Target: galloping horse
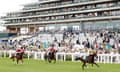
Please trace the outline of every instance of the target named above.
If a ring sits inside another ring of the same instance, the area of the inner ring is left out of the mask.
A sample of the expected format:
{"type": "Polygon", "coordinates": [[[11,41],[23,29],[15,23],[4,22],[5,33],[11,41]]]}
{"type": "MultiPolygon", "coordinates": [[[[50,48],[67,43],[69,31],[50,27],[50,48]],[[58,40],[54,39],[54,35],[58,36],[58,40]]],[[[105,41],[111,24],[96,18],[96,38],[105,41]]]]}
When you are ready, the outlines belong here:
{"type": "Polygon", "coordinates": [[[23,64],[23,57],[24,51],[20,53],[19,54],[19,55],[12,54],[11,59],[13,59],[13,63],[15,60],[16,57],[16,62],[18,65],[20,59],[23,64]]]}
{"type": "Polygon", "coordinates": [[[55,64],[56,60],[55,55],[56,51],[55,51],[53,52],[52,52],[49,54],[46,52],[44,56],[45,61],[49,61],[47,62],[51,63],[53,59],[55,64]]]}
{"type": "Polygon", "coordinates": [[[83,63],[82,68],[83,70],[85,66],[86,67],[87,67],[86,63],[92,64],[92,68],[94,63],[98,68],[100,66],[96,63],[95,62],[95,58],[94,60],[95,57],[98,58],[97,53],[95,51],[93,54],[86,57],[86,59],[83,59],[83,57],[78,57],[74,60],[79,60],[83,63]]]}

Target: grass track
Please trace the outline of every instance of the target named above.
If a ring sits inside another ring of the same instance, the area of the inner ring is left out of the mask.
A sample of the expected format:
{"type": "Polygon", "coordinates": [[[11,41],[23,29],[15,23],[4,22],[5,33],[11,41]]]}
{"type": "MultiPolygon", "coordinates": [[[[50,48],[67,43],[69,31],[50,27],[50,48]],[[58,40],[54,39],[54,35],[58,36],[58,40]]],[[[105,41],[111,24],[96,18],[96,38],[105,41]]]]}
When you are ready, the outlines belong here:
{"type": "Polygon", "coordinates": [[[0,72],[120,72],[120,64],[99,64],[100,66],[100,68],[98,68],[95,66],[92,68],[90,64],[88,64],[88,68],[87,68],[84,70],[81,69],[81,67],[82,63],[78,62],[72,62],[66,61],[68,62],[62,62],[58,61],[54,64],[55,63],[46,63],[45,61],[35,60],[31,60],[33,59],[29,60],[25,59],[24,62],[25,60],[24,64],[19,64],[17,65],[12,62],[12,60],[4,58],[0,58],[0,72]]]}

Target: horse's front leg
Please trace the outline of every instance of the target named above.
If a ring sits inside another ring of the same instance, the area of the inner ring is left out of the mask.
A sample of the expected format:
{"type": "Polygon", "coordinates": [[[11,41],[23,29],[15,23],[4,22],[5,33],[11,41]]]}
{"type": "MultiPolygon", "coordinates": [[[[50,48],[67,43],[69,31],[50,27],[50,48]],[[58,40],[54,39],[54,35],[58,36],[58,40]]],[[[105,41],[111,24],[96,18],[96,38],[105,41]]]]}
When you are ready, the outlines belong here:
{"type": "Polygon", "coordinates": [[[54,58],[54,63],[56,63],[56,58],[54,58]]]}
{"type": "Polygon", "coordinates": [[[92,66],[93,68],[93,63],[91,64],[92,66]]]}
{"type": "Polygon", "coordinates": [[[24,59],[21,59],[22,65],[24,61],[22,60],[24,59]]]}
{"type": "Polygon", "coordinates": [[[18,65],[19,61],[18,58],[16,62],[17,62],[18,65]]]}
{"type": "Polygon", "coordinates": [[[13,56],[9,59],[12,59],[13,63],[16,64],[15,60],[15,56],[13,56]]]}
{"type": "Polygon", "coordinates": [[[45,62],[49,61],[48,60],[48,56],[44,56],[45,62]]]}
{"type": "Polygon", "coordinates": [[[98,67],[100,66],[96,63],[93,63],[98,67]]]}
{"type": "Polygon", "coordinates": [[[86,63],[83,63],[82,68],[84,71],[84,67],[87,66],[86,63]]]}
{"type": "Polygon", "coordinates": [[[13,59],[13,63],[15,60],[15,58],[13,57],[10,58],[13,59]]]}
{"type": "Polygon", "coordinates": [[[48,57],[48,62],[51,63],[51,59],[49,58],[48,57]]]}

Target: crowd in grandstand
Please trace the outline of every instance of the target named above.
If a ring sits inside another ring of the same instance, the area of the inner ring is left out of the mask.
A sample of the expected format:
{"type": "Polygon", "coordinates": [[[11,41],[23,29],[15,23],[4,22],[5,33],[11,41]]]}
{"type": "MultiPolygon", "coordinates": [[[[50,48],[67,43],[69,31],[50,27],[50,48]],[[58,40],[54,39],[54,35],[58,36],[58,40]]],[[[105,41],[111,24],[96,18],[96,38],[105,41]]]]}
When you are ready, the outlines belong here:
{"type": "Polygon", "coordinates": [[[47,49],[52,44],[54,44],[54,48],[59,52],[63,51],[66,52],[85,52],[91,49],[96,51],[101,54],[104,53],[119,53],[120,49],[120,36],[118,32],[115,32],[111,33],[107,30],[104,30],[100,32],[101,31],[87,32],[81,32],[75,31],[69,32],[65,30],[61,32],[63,33],[61,34],[54,33],[50,34],[43,34],[45,35],[51,35],[49,36],[41,36],[42,34],[38,34],[35,36],[34,36],[31,38],[19,40],[9,40],[6,42],[1,42],[0,47],[1,49],[5,49],[7,50],[11,49],[16,50],[17,47],[20,46],[24,48],[26,50],[42,51],[47,49]],[[56,34],[58,35],[55,35],[56,34]],[[58,36],[60,37],[57,37],[58,36]]]}

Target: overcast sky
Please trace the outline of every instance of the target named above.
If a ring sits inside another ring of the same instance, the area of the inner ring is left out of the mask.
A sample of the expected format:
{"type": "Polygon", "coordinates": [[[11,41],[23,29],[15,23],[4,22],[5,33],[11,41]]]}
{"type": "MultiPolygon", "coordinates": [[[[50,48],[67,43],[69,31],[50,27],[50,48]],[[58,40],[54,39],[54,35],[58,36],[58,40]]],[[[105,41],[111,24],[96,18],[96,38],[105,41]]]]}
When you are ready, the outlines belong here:
{"type": "MultiPolygon", "coordinates": [[[[23,8],[22,4],[32,3],[33,2],[38,1],[36,0],[0,0],[0,16],[4,16],[7,12],[10,12],[17,11],[23,8]]],[[[1,30],[5,29],[2,27],[2,29],[0,25],[0,30],[1,30]]]]}
{"type": "Polygon", "coordinates": [[[20,10],[23,6],[20,5],[30,3],[38,0],[1,0],[0,3],[0,16],[3,15],[5,15],[6,12],[16,11],[20,10]]]}

